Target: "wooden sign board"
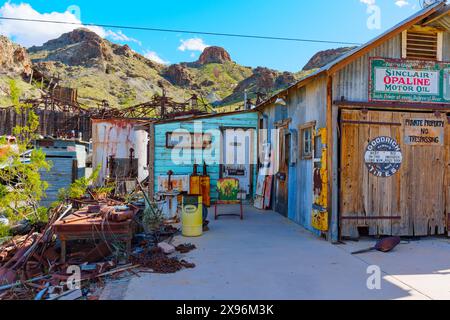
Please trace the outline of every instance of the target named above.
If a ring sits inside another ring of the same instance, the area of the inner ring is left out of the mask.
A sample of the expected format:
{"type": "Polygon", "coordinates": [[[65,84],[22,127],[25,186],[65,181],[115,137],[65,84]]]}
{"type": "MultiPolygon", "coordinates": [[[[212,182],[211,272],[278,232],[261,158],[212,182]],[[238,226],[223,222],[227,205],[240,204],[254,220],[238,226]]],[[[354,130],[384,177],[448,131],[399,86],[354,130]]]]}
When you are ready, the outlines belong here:
{"type": "MultiPolygon", "coordinates": [[[[173,175],[171,178],[172,189],[181,192],[189,192],[190,190],[190,176],[188,175],[173,175]]],[[[158,192],[165,192],[169,191],[169,185],[168,187],[169,177],[166,175],[160,175],[162,176],[158,176],[158,192]]]]}
{"type": "Polygon", "coordinates": [[[404,128],[405,132],[404,136],[405,144],[415,146],[444,146],[444,132],[446,123],[444,119],[438,118],[429,119],[423,118],[405,118],[404,121],[404,128]]]}

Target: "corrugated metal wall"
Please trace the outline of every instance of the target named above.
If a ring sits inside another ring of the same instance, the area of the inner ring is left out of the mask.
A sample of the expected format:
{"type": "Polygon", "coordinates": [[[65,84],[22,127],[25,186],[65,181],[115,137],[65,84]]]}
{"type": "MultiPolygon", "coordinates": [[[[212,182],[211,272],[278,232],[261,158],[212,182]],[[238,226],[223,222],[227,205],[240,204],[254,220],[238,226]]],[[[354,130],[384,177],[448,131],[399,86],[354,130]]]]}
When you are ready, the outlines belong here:
{"type": "Polygon", "coordinates": [[[98,183],[102,184],[105,180],[108,174],[108,169],[107,162],[110,155],[116,158],[128,159],[130,156],[130,148],[134,149],[134,158],[138,160],[138,177],[141,182],[148,177],[148,169],[147,165],[148,151],[148,132],[142,128],[142,124],[132,120],[120,119],[110,119],[106,120],[92,120],[92,141],[93,153],[92,157],[93,169],[101,165],[100,175],[99,173],[98,183]]]}
{"type": "MultiPolygon", "coordinates": [[[[161,124],[155,124],[155,159],[154,168],[155,192],[157,192],[157,184],[158,176],[166,175],[169,170],[173,171],[175,175],[191,175],[193,171],[193,162],[189,162],[185,164],[178,164],[174,163],[172,156],[173,149],[166,148],[166,133],[181,129],[187,130],[188,132],[193,133],[195,124],[193,120],[184,121],[161,124]]],[[[258,114],[255,112],[239,113],[231,115],[217,116],[195,120],[201,125],[202,133],[211,130],[218,130],[222,127],[239,128],[251,128],[256,130],[258,127],[258,114]]],[[[203,159],[213,159],[208,155],[212,154],[214,159],[220,159],[221,152],[220,142],[217,144],[215,139],[220,138],[213,136],[213,145],[218,146],[213,150],[208,150],[206,153],[201,150],[192,150],[191,159],[196,159],[196,163],[200,165],[203,163],[203,159]]],[[[211,197],[213,201],[217,199],[216,185],[220,175],[220,164],[208,166],[208,172],[211,178],[211,197]]],[[[254,157],[255,164],[257,157],[257,135],[255,135],[254,148],[254,157]]],[[[256,179],[256,165],[253,175],[254,186],[256,179]]]]}
{"type": "MultiPolygon", "coordinates": [[[[297,190],[289,194],[289,218],[298,223],[310,231],[318,234],[320,233],[311,226],[311,217],[314,198],[313,191],[313,159],[302,159],[300,156],[300,145],[299,150],[297,165],[290,168],[290,177],[294,178],[289,180],[289,190],[297,190]]],[[[298,130],[298,134],[301,135],[300,126],[312,121],[317,121],[315,129],[326,128],[326,93],[326,77],[321,77],[305,86],[306,92],[302,94],[302,89],[296,91],[292,96],[292,102],[294,107],[289,108],[289,116],[293,119],[289,128],[298,130]]],[[[301,141],[301,136],[299,136],[299,144],[301,141]]]]}
{"type": "Polygon", "coordinates": [[[66,189],[71,185],[72,181],[72,167],[74,158],[51,158],[50,160],[53,165],[50,171],[41,171],[41,177],[42,181],[46,181],[49,185],[46,191],[46,198],[41,201],[41,205],[45,207],[49,207],[53,202],[57,201],[58,191],[63,188],[66,189]]]}
{"type": "Polygon", "coordinates": [[[399,35],[378,47],[367,54],[348,65],[336,73],[333,82],[333,92],[334,100],[340,100],[342,96],[349,101],[368,101],[370,65],[370,57],[401,58],[401,35],[399,35]]]}
{"type": "MultiPolygon", "coordinates": [[[[349,101],[368,101],[370,65],[370,57],[376,57],[401,59],[402,55],[402,35],[397,36],[381,45],[342,69],[335,74],[333,82],[333,100],[340,100],[342,96],[349,101]]],[[[443,61],[450,61],[450,32],[445,32],[443,39],[443,61]]]]}
{"type": "Polygon", "coordinates": [[[443,41],[443,60],[446,61],[450,61],[450,34],[449,32],[445,32],[444,34],[443,41]]]}
{"type": "Polygon", "coordinates": [[[74,179],[78,179],[86,175],[86,161],[88,150],[86,145],[71,141],[55,140],[53,147],[43,148],[41,149],[46,155],[46,160],[51,162],[52,166],[49,171],[43,170],[40,172],[41,176],[41,180],[48,183],[48,188],[46,191],[46,197],[41,202],[41,206],[49,207],[54,202],[58,200],[58,193],[61,188],[67,189],[71,185],[74,179]],[[77,169],[75,174],[73,166],[76,159],[77,163],[77,169]]]}
{"type": "MultiPolygon", "coordinates": [[[[317,129],[326,127],[326,77],[320,77],[307,85],[301,89],[291,91],[287,101],[287,107],[272,105],[265,108],[262,112],[262,116],[268,118],[268,129],[271,130],[275,128],[275,122],[281,120],[278,116],[280,107],[287,110],[286,117],[291,119],[289,130],[296,130],[298,134],[298,143],[301,142],[301,133],[298,127],[315,120],[317,129]]],[[[288,208],[288,215],[289,219],[301,225],[311,231],[318,234],[317,230],[311,227],[311,222],[312,206],[314,198],[313,193],[313,159],[302,159],[300,156],[300,145],[298,145],[297,164],[289,167],[288,208]]]]}

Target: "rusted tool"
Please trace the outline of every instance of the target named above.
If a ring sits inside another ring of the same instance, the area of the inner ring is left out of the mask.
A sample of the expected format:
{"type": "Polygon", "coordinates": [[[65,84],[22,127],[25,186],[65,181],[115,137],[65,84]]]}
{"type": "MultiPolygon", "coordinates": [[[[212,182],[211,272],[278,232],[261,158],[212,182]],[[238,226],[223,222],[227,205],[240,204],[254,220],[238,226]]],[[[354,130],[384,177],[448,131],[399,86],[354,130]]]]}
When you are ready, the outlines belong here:
{"type": "Polygon", "coordinates": [[[352,253],[352,255],[354,255],[375,251],[377,251],[385,253],[392,251],[395,247],[399,245],[401,241],[401,237],[389,237],[381,240],[377,242],[375,246],[370,248],[358,251],[352,253]]]}

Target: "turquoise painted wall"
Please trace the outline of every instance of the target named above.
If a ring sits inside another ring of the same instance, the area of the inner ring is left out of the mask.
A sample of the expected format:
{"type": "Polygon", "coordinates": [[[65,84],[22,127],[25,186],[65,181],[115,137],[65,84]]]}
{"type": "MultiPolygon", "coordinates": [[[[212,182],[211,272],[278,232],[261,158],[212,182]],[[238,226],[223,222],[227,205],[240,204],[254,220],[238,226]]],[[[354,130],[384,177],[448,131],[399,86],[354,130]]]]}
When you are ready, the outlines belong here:
{"type": "MultiPolygon", "coordinates": [[[[175,175],[191,175],[193,171],[193,162],[182,164],[174,162],[172,155],[173,149],[166,148],[166,133],[174,131],[178,129],[183,129],[193,133],[195,126],[201,125],[201,130],[203,133],[209,130],[224,128],[251,128],[256,130],[258,127],[258,112],[241,112],[243,113],[226,114],[209,117],[198,118],[195,120],[190,119],[164,123],[155,124],[154,170],[155,192],[157,192],[157,184],[158,176],[166,175],[169,170],[173,171],[175,175]]],[[[213,135],[213,146],[216,146],[211,150],[192,150],[190,156],[193,159],[197,159],[196,163],[200,165],[198,171],[200,175],[202,171],[203,158],[208,160],[220,159],[221,151],[220,137],[213,135]]],[[[216,189],[217,181],[220,177],[220,163],[208,166],[208,172],[211,178],[211,197],[213,201],[217,199],[217,194],[216,189]]],[[[254,163],[256,163],[257,157],[257,135],[255,131],[253,147],[254,163]]],[[[257,167],[255,164],[253,172],[253,193],[255,189],[257,177],[257,167]]]]}

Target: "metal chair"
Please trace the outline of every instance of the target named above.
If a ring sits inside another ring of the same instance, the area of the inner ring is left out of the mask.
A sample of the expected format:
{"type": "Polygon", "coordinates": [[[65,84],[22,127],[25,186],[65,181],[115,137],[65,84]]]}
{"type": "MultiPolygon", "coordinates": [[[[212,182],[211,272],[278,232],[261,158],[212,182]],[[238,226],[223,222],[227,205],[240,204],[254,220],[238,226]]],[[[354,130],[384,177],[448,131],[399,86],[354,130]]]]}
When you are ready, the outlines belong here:
{"type": "Polygon", "coordinates": [[[215,221],[221,216],[238,216],[242,220],[244,219],[243,210],[243,206],[242,201],[238,198],[240,191],[239,180],[235,178],[224,178],[218,180],[217,185],[218,199],[215,204],[215,221]],[[218,205],[230,205],[233,204],[240,204],[240,214],[218,214],[218,205]]]}

